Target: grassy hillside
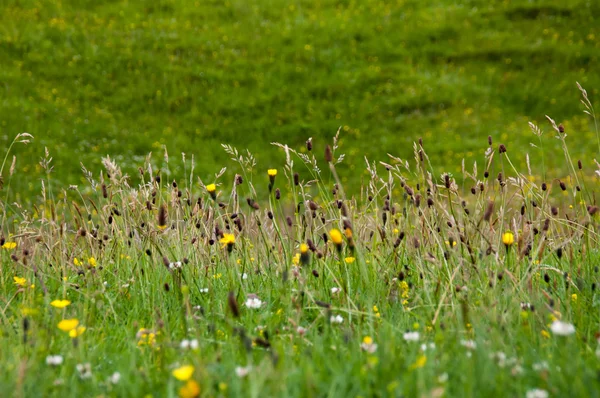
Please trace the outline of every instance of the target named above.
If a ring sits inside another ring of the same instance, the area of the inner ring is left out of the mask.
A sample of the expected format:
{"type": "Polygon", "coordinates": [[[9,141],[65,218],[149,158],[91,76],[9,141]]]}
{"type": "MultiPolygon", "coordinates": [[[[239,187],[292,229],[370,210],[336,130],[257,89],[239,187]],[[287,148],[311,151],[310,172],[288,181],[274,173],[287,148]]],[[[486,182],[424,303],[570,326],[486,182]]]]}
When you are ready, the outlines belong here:
{"type": "MultiPolygon", "coordinates": [[[[589,90],[592,98],[598,98],[600,76],[594,72],[600,55],[599,3],[591,1],[388,1],[188,0],[158,1],[57,1],[3,0],[0,15],[0,145],[7,145],[18,132],[33,133],[36,144],[18,148],[18,169],[32,178],[12,182],[13,191],[30,193],[42,171],[37,163],[47,146],[56,164],[54,177],[62,184],[82,184],[80,161],[92,169],[99,166],[101,156],[111,154],[124,169],[135,176],[136,166],[150,150],[161,155],[165,144],[174,159],[169,166],[177,169],[180,152],[196,155],[198,175],[212,175],[228,156],[219,143],[250,149],[264,168],[283,159],[282,152],[265,144],[280,140],[299,147],[310,136],[323,144],[342,126],[341,151],[347,154],[348,167],[340,166],[341,176],[355,186],[364,175],[356,171],[364,156],[385,161],[387,152],[412,159],[412,142],[422,135],[427,140],[429,154],[442,169],[456,173],[463,155],[470,161],[484,155],[476,150],[489,134],[510,148],[520,148],[515,160],[523,165],[526,150],[535,158],[540,154],[527,144],[534,139],[526,123],[530,119],[544,126],[544,113],[566,123],[567,131],[578,136],[574,157],[595,148],[595,132],[581,111],[576,80],[589,90]]],[[[548,138],[546,166],[552,166],[557,143],[548,138]]]]}

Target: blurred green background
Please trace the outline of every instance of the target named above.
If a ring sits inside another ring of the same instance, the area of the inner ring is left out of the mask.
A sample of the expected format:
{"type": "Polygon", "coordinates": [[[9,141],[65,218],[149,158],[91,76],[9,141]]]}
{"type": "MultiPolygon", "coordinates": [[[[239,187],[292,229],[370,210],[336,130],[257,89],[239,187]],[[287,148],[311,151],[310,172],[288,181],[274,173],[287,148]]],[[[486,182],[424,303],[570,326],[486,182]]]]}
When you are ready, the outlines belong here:
{"type": "Polygon", "coordinates": [[[536,141],[526,121],[538,122],[543,129],[547,164],[560,176],[563,156],[544,115],[548,114],[566,125],[575,160],[581,156],[590,170],[598,151],[593,121],[583,113],[575,81],[586,87],[595,106],[599,102],[600,1],[473,0],[469,1],[229,0],[88,1],[0,0],[0,147],[5,148],[19,131],[35,135],[32,145],[16,147],[18,178],[12,180],[11,191],[22,194],[37,193],[42,172],[38,162],[47,146],[54,159],[54,180],[66,185],[83,183],[80,161],[98,176],[102,157],[110,154],[137,181],[137,167],[151,150],[158,167],[162,165],[162,146],[166,144],[171,158],[170,169],[176,173],[183,152],[196,155],[196,174],[207,180],[224,165],[236,169],[220,146],[223,142],[255,153],[260,168],[281,167],[284,157],[281,150],[267,144],[275,140],[300,149],[311,135],[320,160],[325,143],[342,127],[340,152],[347,156],[339,171],[349,186],[358,187],[364,175],[364,158],[387,161],[386,152],[412,160],[412,142],[422,136],[429,156],[438,169],[458,173],[463,156],[469,164],[483,156],[488,134],[505,144],[516,163],[524,168],[525,154],[530,153],[535,172],[541,173],[540,150],[529,145],[536,141]]]}

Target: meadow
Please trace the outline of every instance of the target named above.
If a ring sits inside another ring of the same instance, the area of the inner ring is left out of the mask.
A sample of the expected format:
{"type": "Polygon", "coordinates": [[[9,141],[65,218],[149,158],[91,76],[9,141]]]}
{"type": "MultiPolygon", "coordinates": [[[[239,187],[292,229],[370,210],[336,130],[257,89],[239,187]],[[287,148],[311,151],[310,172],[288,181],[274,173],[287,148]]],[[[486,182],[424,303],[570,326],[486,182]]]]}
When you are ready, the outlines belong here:
{"type": "MultiPolygon", "coordinates": [[[[575,158],[589,153],[584,142],[595,138],[594,127],[581,111],[575,81],[579,81],[597,99],[600,77],[594,72],[600,55],[599,2],[582,0],[451,1],[249,0],[161,0],[150,3],[140,1],[38,0],[5,0],[0,5],[0,146],[7,146],[17,133],[28,132],[36,137],[38,145],[18,148],[18,169],[32,178],[13,182],[14,200],[22,202],[39,193],[43,169],[37,164],[47,146],[56,164],[55,179],[61,185],[84,185],[79,163],[92,170],[101,167],[101,158],[110,154],[130,176],[151,150],[159,156],[166,144],[170,153],[196,154],[198,174],[205,179],[214,173],[214,165],[224,164],[229,157],[220,147],[221,143],[250,149],[262,165],[276,165],[281,159],[277,150],[266,144],[277,141],[299,146],[310,136],[323,145],[342,126],[340,144],[347,156],[348,167],[339,167],[340,179],[357,190],[368,175],[360,166],[364,157],[384,160],[387,153],[406,158],[412,155],[412,142],[421,136],[429,142],[429,155],[436,158],[436,172],[460,172],[461,159],[484,161],[479,143],[491,134],[510,148],[522,148],[513,160],[524,168],[526,151],[542,169],[541,152],[530,147],[529,120],[545,127],[544,114],[550,114],[580,136],[581,144],[572,147],[575,158]]],[[[554,157],[545,158],[546,167],[560,168],[554,157]]],[[[171,163],[171,170],[182,174],[181,164],[171,163]]],[[[549,140],[549,148],[560,152],[560,146],[549,140]]]]}
{"type": "Polygon", "coordinates": [[[306,397],[592,397],[600,395],[600,260],[598,187],[600,139],[597,116],[600,76],[594,73],[600,47],[597,24],[600,5],[592,1],[318,1],[61,1],[5,0],[0,3],[0,360],[0,396],[30,397],[306,397]]]}
{"type": "MultiPolygon", "coordinates": [[[[275,143],[284,160],[275,169],[260,166],[250,152],[224,145],[233,177],[221,171],[204,180],[194,174],[194,160],[182,156],[185,173],[172,179],[162,174],[173,160],[166,151],[158,165],[148,156],[133,181],[111,158],[103,158],[103,170],[83,170],[89,189],[72,186],[57,199],[44,187],[52,185],[53,165],[49,154],[40,164],[46,173],[40,200],[30,207],[2,202],[1,264],[2,318],[0,392],[14,396],[139,396],[146,397],[251,396],[425,396],[517,396],[539,398],[554,396],[596,396],[600,390],[599,272],[598,215],[595,194],[600,165],[592,169],[570,155],[570,132],[549,117],[550,135],[531,123],[531,133],[544,140],[555,140],[562,146],[566,177],[549,176],[538,184],[529,168],[519,170],[513,163],[511,150],[490,136],[484,144],[486,163],[466,165],[460,176],[434,174],[425,139],[415,142],[413,158],[366,162],[369,179],[358,191],[345,189],[336,170],[344,161],[337,134],[329,145],[316,145],[309,139],[302,148],[275,143]]],[[[19,133],[10,149],[33,142],[35,137],[19,133]]],[[[593,120],[595,115],[586,91],[581,87],[582,101],[593,120]]],[[[17,178],[16,168],[10,167],[4,190],[17,178]]]]}

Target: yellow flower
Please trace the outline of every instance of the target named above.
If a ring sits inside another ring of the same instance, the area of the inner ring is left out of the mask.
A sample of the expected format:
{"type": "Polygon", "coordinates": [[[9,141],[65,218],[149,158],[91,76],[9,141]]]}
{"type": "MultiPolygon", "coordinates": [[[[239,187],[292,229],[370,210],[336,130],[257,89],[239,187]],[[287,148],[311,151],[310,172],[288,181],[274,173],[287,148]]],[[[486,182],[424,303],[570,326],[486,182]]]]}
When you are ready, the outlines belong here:
{"type": "Polygon", "coordinates": [[[138,342],[138,346],[143,346],[145,345],[152,346],[155,344],[156,340],[156,334],[150,330],[143,328],[142,328],[137,332],[137,336],[139,340],[138,342]]]}
{"type": "Polygon", "coordinates": [[[2,248],[7,249],[13,249],[17,247],[17,243],[16,242],[12,242],[6,241],[2,246],[2,248]]]}
{"type": "Polygon", "coordinates": [[[542,330],[541,333],[542,336],[546,338],[550,338],[550,335],[548,331],[544,330],[542,330]]]}
{"type": "Polygon", "coordinates": [[[90,257],[88,260],[88,262],[91,266],[96,267],[97,263],[95,258],[94,257],[90,257]]]}
{"type": "Polygon", "coordinates": [[[300,252],[303,254],[308,252],[309,248],[307,244],[303,243],[300,246],[300,252]]]}
{"type": "Polygon", "coordinates": [[[78,258],[74,258],[74,261],[73,262],[75,266],[80,266],[82,265],[81,261],[78,260],[78,258]]]}
{"type": "Polygon", "coordinates": [[[353,264],[351,263],[355,262],[355,257],[347,257],[346,256],[345,261],[348,264],[353,264]]]}
{"type": "Polygon", "coordinates": [[[18,286],[25,287],[27,283],[26,279],[22,277],[15,276],[13,277],[14,283],[18,286]]]}
{"type": "Polygon", "coordinates": [[[81,335],[85,332],[86,328],[87,327],[81,326],[79,326],[69,331],[69,335],[71,338],[75,338],[81,335]]]}
{"type": "Polygon", "coordinates": [[[296,253],[292,259],[293,266],[294,265],[299,265],[300,261],[301,254],[300,253],[296,253]]]}
{"type": "Polygon", "coordinates": [[[172,373],[175,378],[181,381],[188,381],[192,376],[195,369],[194,366],[190,365],[185,365],[175,369],[174,369],[172,373]]]}
{"type": "Polygon", "coordinates": [[[513,244],[514,242],[514,236],[512,232],[508,231],[502,235],[502,243],[503,241],[504,245],[509,246],[513,244]]]}
{"type": "Polygon", "coordinates": [[[214,184],[210,184],[206,186],[206,190],[210,193],[214,193],[216,190],[216,185],[214,184]]]}
{"type": "Polygon", "coordinates": [[[224,392],[225,391],[226,391],[228,387],[227,383],[223,382],[220,382],[218,386],[220,391],[224,392]]]}
{"type": "Polygon", "coordinates": [[[373,341],[372,337],[368,336],[365,336],[363,339],[363,343],[369,345],[373,343],[373,341]]]}
{"type": "Polygon", "coordinates": [[[76,328],[79,324],[79,321],[76,319],[63,319],[57,325],[59,329],[65,332],[69,332],[76,328]]]}
{"type": "Polygon", "coordinates": [[[182,387],[179,390],[179,396],[182,398],[194,398],[199,396],[200,394],[200,387],[196,381],[192,380],[188,380],[186,384],[182,387]]]}
{"type": "Polygon", "coordinates": [[[337,246],[341,246],[343,241],[342,235],[340,231],[337,229],[332,229],[329,234],[333,243],[337,246]]]}
{"type": "Polygon", "coordinates": [[[573,302],[576,302],[578,298],[577,294],[572,294],[571,298],[573,302]]]}
{"type": "Polygon", "coordinates": [[[275,177],[277,174],[277,169],[268,169],[268,171],[267,172],[269,177],[275,177]]]}
{"type": "Polygon", "coordinates": [[[64,308],[71,304],[71,301],[67,300],[55,300],[51,302],[50,305],[57,308],[64,308]]]}
{"type": "Polygon", "coordinates": [[[233,248],[234,243],[235,245],[235,238],[234,234],[226,233],[224,233],[222,238],[220,240],[221,245],[222,243],[222,248],[223,248],[227,247],[230,252],[233,248]]]}
{"type": "Polygon", "coordinates": [[[410,368],[412,370],[424,367],[427,361],[427,357],[424,355],[422,355],[418,357],[414,364],[411,365],[410,368]]]}

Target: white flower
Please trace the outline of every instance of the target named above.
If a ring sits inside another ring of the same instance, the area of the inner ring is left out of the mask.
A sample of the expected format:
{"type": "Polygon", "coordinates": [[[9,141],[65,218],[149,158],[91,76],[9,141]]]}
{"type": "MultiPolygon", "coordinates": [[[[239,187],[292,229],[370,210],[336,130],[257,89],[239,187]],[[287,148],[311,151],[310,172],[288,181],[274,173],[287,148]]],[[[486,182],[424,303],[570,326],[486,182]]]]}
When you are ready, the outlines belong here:
{"type": "Polygon", "coordinates": [[[549,366],[547,362],[545,361],[541,361],[543,362],[534,363],[532,366],[533,370],[537,372],[550,369],[549,368],[549,366]]]}
{"type": "Polygon", "coordinates": [[[372,354],[377,350],[378,346],[378,345],[372,342],[362,342],[360,346],[362,350],[372,354]]]}
{"type": "Polygon", "coordinates": [[[420,336],[419,332],[415,331],[411,332],[407,332],[403,334],[403,337],[405,341],[415,342],[420,340],[420,336]]]}
{"type": "Polygon", "coordinates": [[[297,333],[302,336],[306,333],[306,328],[302,327],[303,326],[298,326],[296,330],[297,333]]]}
{"type": "Polygon", "coordinates": [[[522,374],[524,370],[521,365],[516,364],[511,370],[511,374],[514,376],[516,376],[522,374]]]}
{"type": "Polygon", "coordinates": [[[59,355],[50,355],[46,357],[46,361],[47,365],[56,366],[58,366],[62,364],[63,362],[63,356],[59,355]]]}
{"type": "Polygon", "coordinates": [[[343,323],[344,319],[342,316],[338,315],[333,316],[333,314],[330,318],[330,323],[335,324],[339,324],[343,323]]]}
{"type": "Polygon", "coordinates": [[[549,395],[547,391],[540,389],[531,389],[533,390],[529,390],[526,394],[526,398],[547,398],[549,395]]]}
{"type": "Polygon", "coordinates": [[[331,288],[331,294],[335,295],[335,294],[339,293],[341,289],[338,287],[335,287],[331,288]]]}
{"type": "Polygon", "coordinates": [[[241,276],[242,279],[245,280],[249,277],[248,276],[247,273],[242,273],[241,276]]]}
{"type": "Polygon", "coordinates": [[[90,363],[87,363],[83,364],[77,364],[76,367],[77,370],[81,379],[88,379],[92,377],[92,374],[91,367],[90,363]]]}
{"type": "Polygon", "coordinates": [[[118,372],[114,372],[108,379],[108,381],[112,384],[118,384],[120,380],[121,376],[122,375],[118,372]]]}
{"type": "Polygon", "coordinates": [[[472,340],[461,340],[460,344],[466,348],[470,350],[474,350],[476,347],[476,342],[472,340]]]}
{"type": "Polygon", "coordinates": [[[182,264],[180,261],[176,261],[178,262],[170,263],[169,265],[169,269],[177,269],[181,268],[182,264]]]}
{"type": "Polygon", "coordinates": [[[490,359],[494,360],[494,358],[497,362],[499,367],[503,367],[506,365],[507,359],[506,354],[502,352],[497,352],[495,353],[491,353],[490,355],[490,359]]]}
{"type": "Polygon", "coordinates": [[[435,343],[431,342],[432,343],[423,343],[420,348],[421,348],[421,351],[426,352],[424,351],[430,350],[434,350],[436,347],[435,343]]]}
{"type": "Polygon", "coordinates": [[[183,339],[180,344],[180,348],[185,350],[186,349],[190,349],[194,350],[198,349],[199,344],[197,339],[193,339],[191,340],[183,339]]]}
{"type": "Polygon", "coordinates": [[[255,297],[250,297],[252,298],[248,298],[245,303],[246,307],[253,309],[259,309],[262,305],[263,304],[261,300],[260,299],[255,297]]]}
{"type": "Polygon", "coordinates": [[[574,325],[564,322],[557,320],[556,320],[551,324],[550,328],[553,333],[553,334],[561,336],[567,336],[572,334],[575,333],[575,329],[574,325]]]}
{"type": "Polygon", "coordinates": [[[208,293],[208,290],[210,289],[206,288],[202,288],[198,291],[200,291],[200,293],[208,293]]]}
{"type": "Polygon", "coordinates": [[[251,367],[249,366],[245,367],[241,367],[239,366],[235,368],[235,372],[237,376],[241,378],[246,377],[249,373],[251,369],[251,367]]]}

